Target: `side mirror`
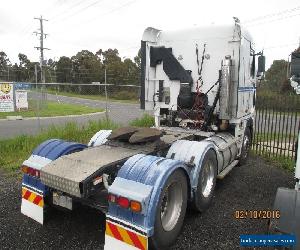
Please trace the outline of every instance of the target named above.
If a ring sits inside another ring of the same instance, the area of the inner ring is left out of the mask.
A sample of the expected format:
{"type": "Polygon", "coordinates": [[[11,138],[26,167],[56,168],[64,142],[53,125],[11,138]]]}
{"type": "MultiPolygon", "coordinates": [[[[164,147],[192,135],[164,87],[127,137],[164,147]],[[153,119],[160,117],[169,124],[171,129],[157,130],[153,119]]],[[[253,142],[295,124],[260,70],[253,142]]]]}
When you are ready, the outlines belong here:
{"type": "Polygon", "coordinates": [[[258,57],[258,72],[261,73],[265,72],[265,56],[262,56],[262,55],[258,57]]]}

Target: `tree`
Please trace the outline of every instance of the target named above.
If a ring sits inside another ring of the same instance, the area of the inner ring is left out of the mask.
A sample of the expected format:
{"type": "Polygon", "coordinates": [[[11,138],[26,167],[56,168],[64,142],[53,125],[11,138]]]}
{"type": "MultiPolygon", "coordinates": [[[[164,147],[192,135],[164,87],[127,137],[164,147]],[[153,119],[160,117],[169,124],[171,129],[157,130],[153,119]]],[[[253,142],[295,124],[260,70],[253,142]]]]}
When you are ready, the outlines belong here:
{"type": "Polygon", "coordinates": [[[30,62],[30,61],[26,55],[21,53],[18,54],[19,63],[19,67],[27,67],[30,62]]]}
{"type": "Polygon", "coordinates": [[[141,49],[139,49],[138,54],[134,57],[134,61],[137,66],[140,72],[141,68],[141,49]]]}
{"type": "Polygon", "coordinates": [[[59,59],[55,64],[56,81],[60,83],[63,83],[72,82],[72,61],[69,57],[63,56],[59,58],[59,59]]]}
{"type": "Polygon", "coordinates": [[[138,83],[139,69],[137,65],[132,60],[127,58],[127,59],[124,60],[123,65],[125,73],[124,79],[124,83],[127,84],[136,84],[138,83]]]}
{"type": "Polygon", "coordinates": [[[1,79],[4,80],[8,80],[8,72],[10,65],[10,61],[5,52],[1,51],[0,52],[0,81],[1,79]]]}
{"type": "Polygon", "coordinates": [[[101,64],[99,59],[98,56],[87,50],[83,50],[79,52],[76,55],[71,58],[73,64],[74,76],[74,82],[79,83],[90,83],[95,81],[99,81],[100,75],[101,64]]]}
{"type": "Polygon", "coordinates": [[[285,85],[285,83],[287,79],[287,72],[288,62],[284,60],[274,60],[270,68],[266,71],[265,78],[265,83],[270,90],[276,91],[280,91],[283,85],[285,85]]]}
{"type": "Polygon", "coordinates": [[[9,58],[8,58],[6,53],[2,51],[0,51],[0,67],[8,67],[6,66],[10,65],[10,61],[9,58]]]}
{"type": "Polygon", "coordinates": [[[18,55],[19,63],[18,68],[14,70],[18,70],[17,79],[18,77],[17,81],[34,81],[35,75],[34,73],[35,69],[35,64],[31,62],[25,54],[19,53],[18,55]]]}

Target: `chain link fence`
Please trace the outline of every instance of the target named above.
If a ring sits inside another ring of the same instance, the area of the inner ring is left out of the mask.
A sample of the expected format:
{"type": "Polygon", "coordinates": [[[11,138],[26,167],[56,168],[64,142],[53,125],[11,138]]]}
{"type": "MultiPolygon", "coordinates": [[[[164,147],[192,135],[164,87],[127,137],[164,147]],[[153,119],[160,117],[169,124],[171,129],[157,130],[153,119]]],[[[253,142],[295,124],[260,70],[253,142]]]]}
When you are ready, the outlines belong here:
{"type": "MultiPolygon", "coordinates": [[[[6,118],[6,116],[15,116],[32,117],[36,118],[38,127],[40,131],[40,117],[58,116],[81,115],[87,113],[97,113],[99,111],[106,111],[114,109],[118,112],[106,112],[107,116],[113,120],[122,123],[123,120],[136,118],[141,112],[138,107],[140,92],[140,87],[136,85],[126,85],[104,84],[97,82],[89,84],[59,83],[29,83],[15,82],[11,84],[14,91],[14,108],[15,112],[0,112],[0,118],[6,118]],[[18,108],[18,103],[25,101],[23,100],[18,100],[19,96],[18,92],[22,93],[26,92],[28,107],[18,108]],[[126,104],[136,105],[125,107],[126,104]],[[119,101],[119,104],[114,103],[119,101]]],[[[277,94],[276,96],[258,96],[256,103],[256,112],[255,125],[252,148],[255,153],[278,157],[285,157],[294,158],[296,153],[294,144],[295,145],[300,127],[300,97],[296,95],[281,95],[277,94]]],[[[103,112],[101,115],[94,115],[95,119],[104,118],[103,112]]],[[[94,118],[90,116],[87,118],[82,118],[82,122],[94,118]]],[[[68,123],[69,119],[59,119],[68,123]]]]}
{"type": "Polygon", "coordinates": [[[118,124],[127,124],[132,120],[142,115],[143,112],[139,110],[139,99],[140,87],[136,85],[126,85],[104,84],[97,82],[89,84],[55,83],[0,82],[0,120],[0,139],[9,138],[22,134],[37,134],[44,128],[48,128],[54,125],[64,125],[71,122],[81,125],[88,124],[89,121],[97,121],[105,119],[111,120],[118,124]],[[19,122],[14,120],[24,120],[19,122]]]}

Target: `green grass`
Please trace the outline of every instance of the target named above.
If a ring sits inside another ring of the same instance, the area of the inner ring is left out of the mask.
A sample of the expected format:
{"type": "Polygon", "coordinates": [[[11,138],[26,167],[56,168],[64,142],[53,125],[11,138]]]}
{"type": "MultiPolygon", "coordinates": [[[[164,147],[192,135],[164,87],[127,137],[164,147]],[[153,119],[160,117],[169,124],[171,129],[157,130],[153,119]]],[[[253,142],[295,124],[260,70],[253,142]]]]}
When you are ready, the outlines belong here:
{"type": "MultiPolygon", "coordinates": [[[[101,129],[113,129],[119,127],[119,125],[111,121],[107,121],[105,119],[97,121],[90,121],[86,126],[80,126],[75,123],[69,123],[64,126],[52,126],[49,128],[44,130],[37,135],[32,136],[28,135],[24,135],[18,136],[12,139],[0,140],[0,168],[4,169],[11,173],[19,169],[23,161],[29,157],[33,149],[37,146],[44,141],[49,139],[56,138],[83,143],[87,144],[90,139],[95,133],[101,129]]],[[[133,126],[144,127],[149,127],[154,125],[154,118],[148,114],[144,114],[142,118],[134,120],[129,124],[133,126]]]]}
{"type": "Polygon", "coordinates": [[[154,126],[154,117],[150,115],[145,113],[141,118],[138,118],[130,122],[131,127],[132,126],[141,127],[149,127],[154,126]]]}
{"type": "Polygon", "coordinates": [[[253,142],[253,154],[256,150],[259,151],[255,154],[262,156],[264,159],[272,164],[292,172],[294,171],[295,164],[294,159],[290,156],[286,155],[291,151],[287,151],[287,149],[279,149],[285,147],[285,144],[292,143],[292,144],[297,140],[297,136],[273,133],[261,133],[259,134],[255,134],[253,142]],[[278,149],[273,149],[273,146],[281,148],[278,149]],[[275,142],[275,145],[271,146],[271,142],[275,142]],[[286,156],[279,154],[284,154],[285,152],[286,156]],[[272,147],[269,149],[268,145],[272,147]],[[275,154],[278,152],[278,155],[275,154]]]}
{"type": "MultiPolygon", "coordinates": [[[[80,126],[75,123],[69,123],[64,126],[52,126],[38,134],[33,136],[27,135],[18,136],[12,139],[0,140],[0,167],[10,173],[21,173],[18,171],[23,161],[29,157],[33,149],[45,140],[55,138],[78,142],[87,144],[90,139],[95,133],[101,129],[113,129],[120,126],[114,122],[103,119],[98,121],[91,121],[86,125],[80,126]]],[[[262,156],[265,160],[271,164],[288,170],[289,171],[293,172],[295,164],[293,159],[291,157],[277,156],[268,151],[264,151],[256,155],[262,156]]],[[[148,114],[144,114],[141,118],[133,120],[130,124],[131,126],[146,127],[150,127],[154,125],[154,118],[148,114]]],[[[255,154],[253,150],[251,154],[255,154]]]]}
{"type": "Polygon", "coordinates": [[[275,156],[277,155],[265,151],[260,153],[255,154],[254,152],[250,153],[253,155],[258,155],[262,157],[265,161],[272,165],[276,167],[282,168],[290,172],[294,172],[295,170],[295,160],[291,158],[293,157],[281,156],[275,156]]]}
{"type": "Polygon", "coordinates": [[[44,117],[63,116],[70,115],[76,115],[92,113],[99,112],[103,111],[103,109],[93,108],[81,105],[68,104],[49,101],[48,100],[46,104],[47,106],[39,111],[38,113],[36,110],[36,104],[33,100],[29,100],[29,110],[23,110],[19,112],[18,111],[14,112],[0,112],[0,119],[4,119],[8,116],[12,116],[33,117],[37,117],[35,116],[44,117]]]}
{"type": "Polygon", "coordinates": [[[0,168],[7,170],[8,172],[12,172],[18,170],[23,161],[29,157],[33,149],[41,143],[46,140],[56,138],[84,143],[87,144],[90,139],[95,133],[101,129],[113,129],[119,126],[111,121],[102,120],[97,121],[91,121],[85,126],[79,126],[75,123],[69,123],[64,126],[53,126],[48,129],[43,131],[37,135],[32,136],[24,135],[18,136],[12,139],[0,140],[0,168]]]}
{"type": "Polygon", "coordinates": [[[289,141],[292,142],[296,141],[298,135],[294,135],[278,133],[259,133],[254,134],[254,142],[261,142],[272,141],[286,143],[284,142],[288,143],[289,141]]]}
{"type": "MultiPolygon", "coordinates": [[[[47,92],[47,93],[51,94],[55,94],[64,96],[81,98],[84,99],[88,99],[101,101],[105,101],[106,99],[106,97],[102,95],[89,95],[79,94],[71,92],[61,91],[57,91],[48,89],[47,92]]],[[[124,97],[121,92],[120,94],[119,94],[115,97],[108,96],[108,100],[113,102],[130,103],[139,103],[139,100],[135,99],[136,98],[130,99],[124,99],[124,97]]]]}

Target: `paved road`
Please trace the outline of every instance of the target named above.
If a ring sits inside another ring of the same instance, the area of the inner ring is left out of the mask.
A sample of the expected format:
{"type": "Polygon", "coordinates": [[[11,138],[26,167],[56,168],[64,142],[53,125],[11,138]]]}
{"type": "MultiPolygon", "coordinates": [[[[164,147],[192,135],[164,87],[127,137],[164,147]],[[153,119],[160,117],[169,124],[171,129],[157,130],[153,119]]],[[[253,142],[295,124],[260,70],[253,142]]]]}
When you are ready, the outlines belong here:
{"type": "MultiPolygon", "coordinates": [[[[249,164],[234,169],[224,180],[218,181],[215,195],[210,209],[201,214],[188,211],[185,220],[183,230],[171,250],[197,250],[201,249],[210,250],[228,250],[239,249],[239,234],[266,234],[267,221],[263,219],[235,219],[233,215],[235,210],[264,210],[271,209],[277,188],[279,186],[293,188],[293,175],[281,169],[271,166],[259,158],[250,158],[249,164]]],[[[21,214],[20,209],[21,179],[7,177],[0,169],[0,249],[103,249],[105,225],[105,216],[98,211],[85,207],[80,207],[72,212],[66,212],[55,210],[49,211],[46,215],[47,221],[43,227],[21,214]]]]}
{"type": "MultiPolygon", "coordinates": [[[[39,125],[38,120],[28,120],[23,120],[12,121],[4,120],[0,120],[0,139],[13,137],[17,135],[24,134],[35,134],[39,132],[39,125]]],[[[132,104],[112,102],[108,104],[109,112],[109,117],[114,121],[120,124],[128,124],[128,122],[142,115],[144,111],[139,109],[139,104],[132,104]]],[[[88,120],[97,120],[100,118],[105,118],[105,114],[100,114],[102,115],[97,115],[85,117],[71,117],[40,119],[40,124],[42,128],[46,128],[53,124],[56,125],[62,125],[66,123],[71,121],[75,122],[79,124],[84,124],[88,122],[88,120]]],[[[59,96],[48,94],[48,100],[52,100],[59,101],[63,103],[78,104],[96,108],[100,108],[105,109],[105,102],[101,101],[78,98],[73,97],[59,96]]]]}

